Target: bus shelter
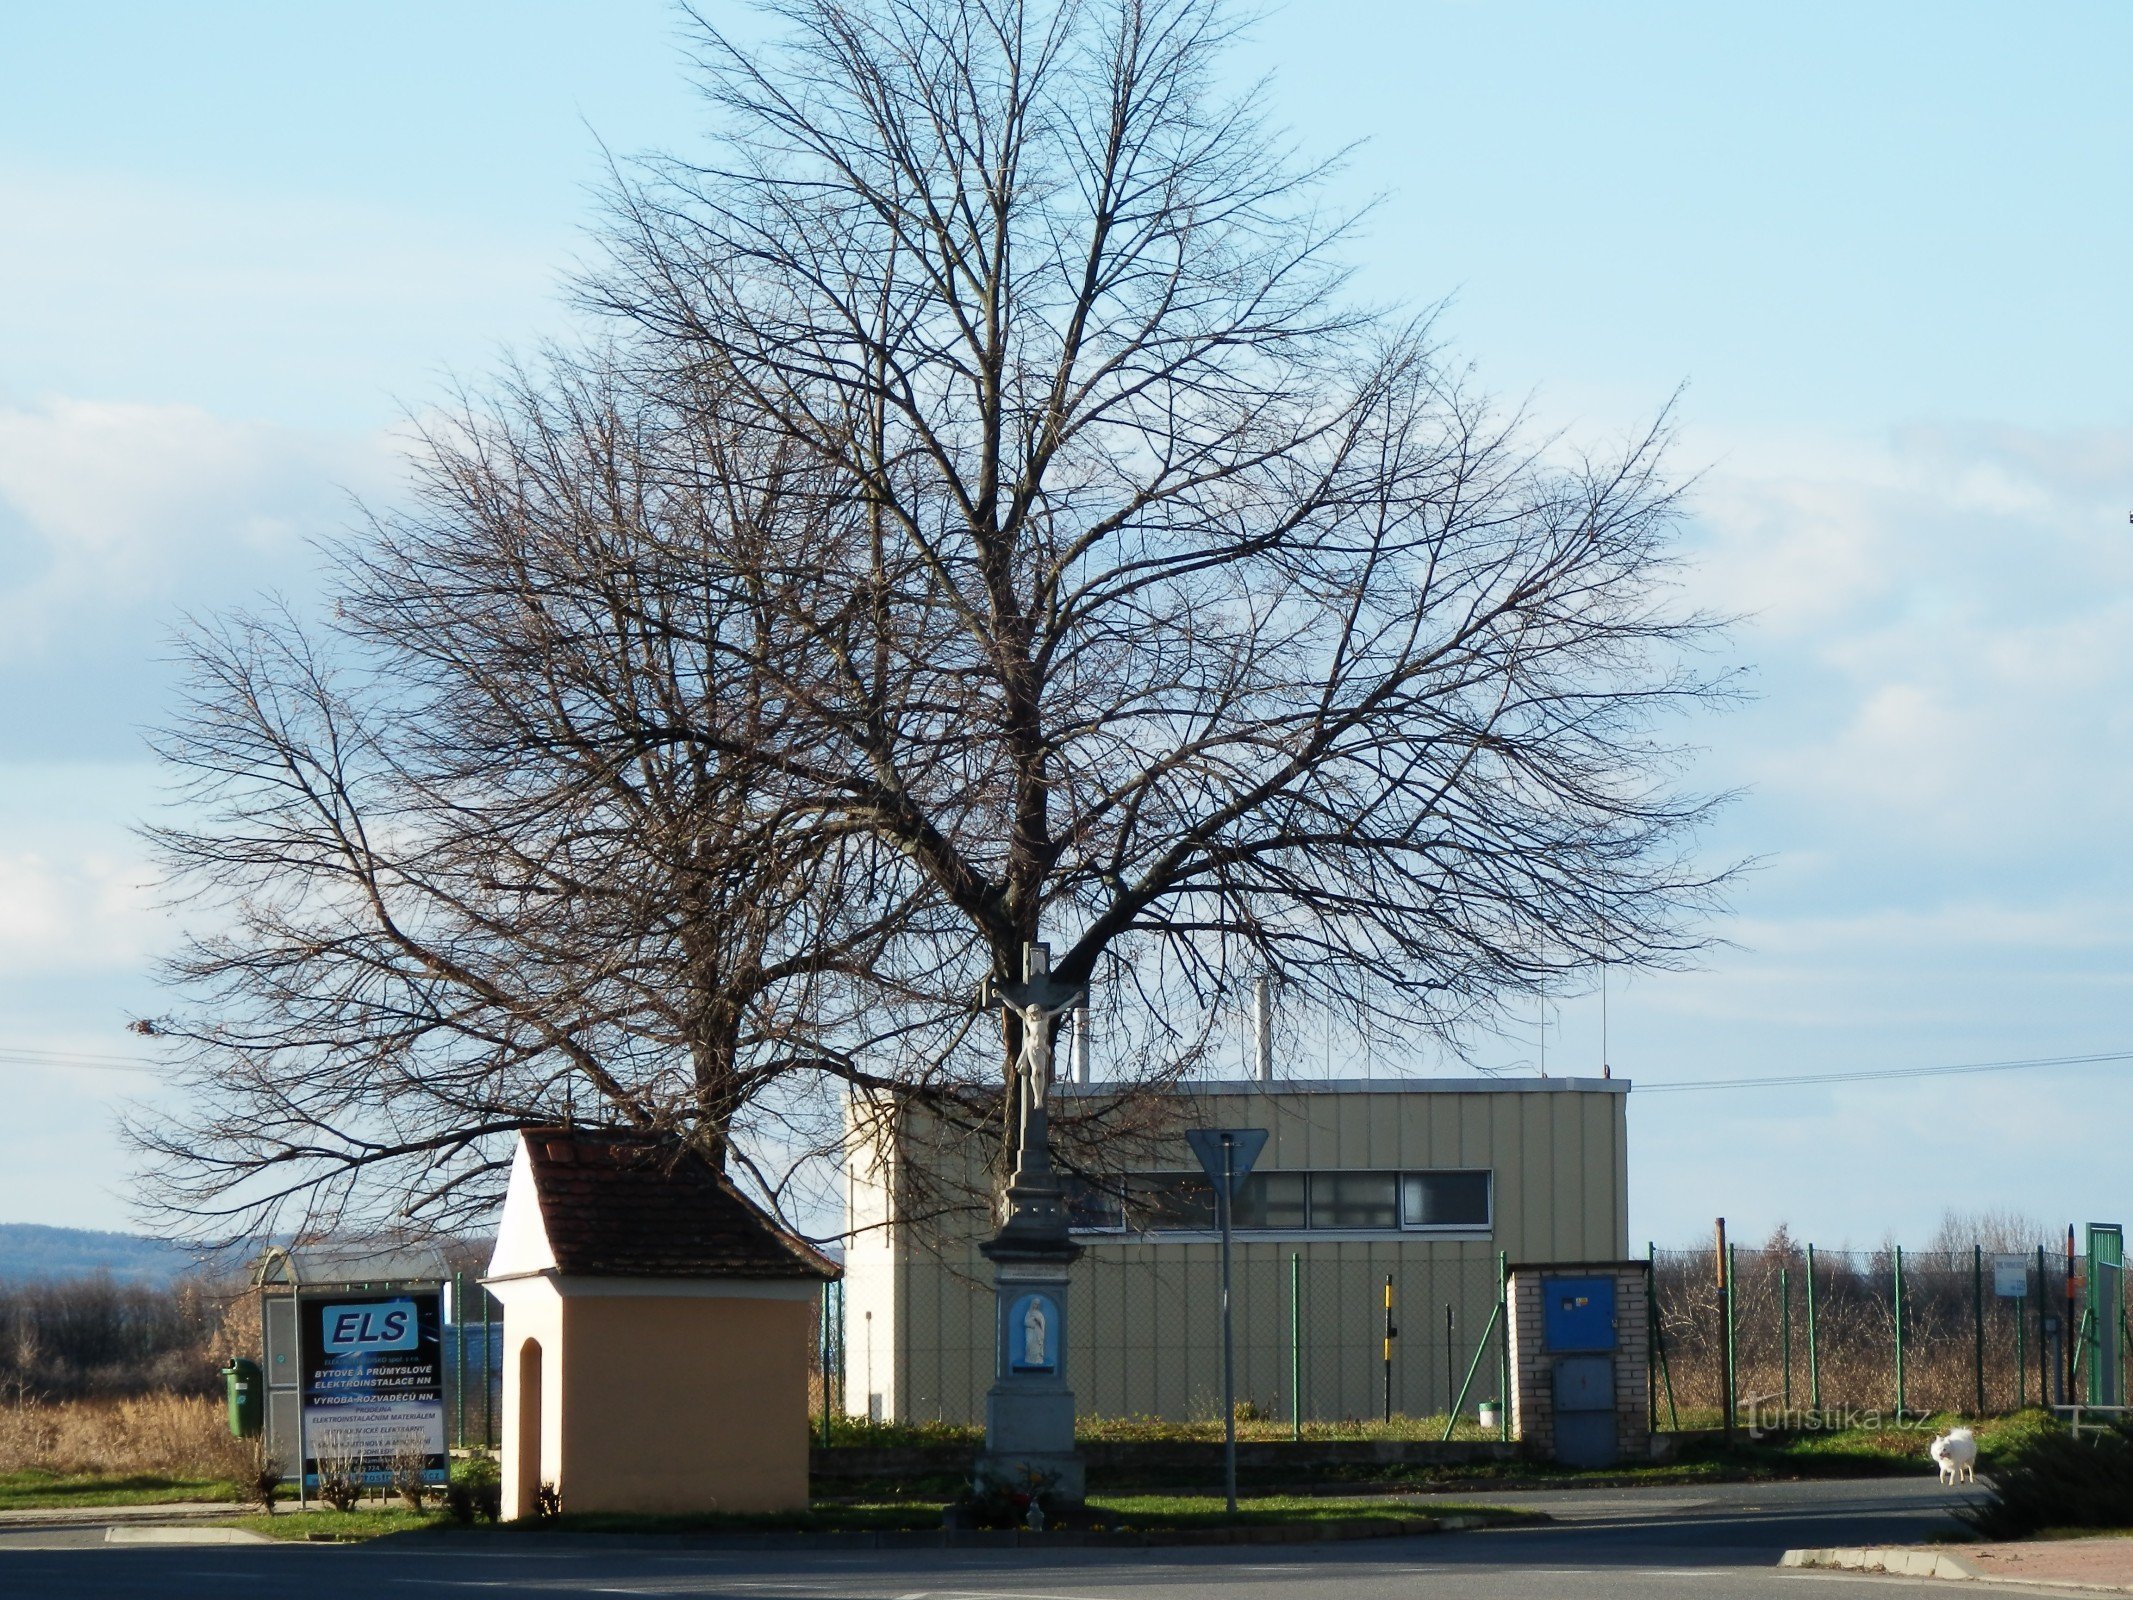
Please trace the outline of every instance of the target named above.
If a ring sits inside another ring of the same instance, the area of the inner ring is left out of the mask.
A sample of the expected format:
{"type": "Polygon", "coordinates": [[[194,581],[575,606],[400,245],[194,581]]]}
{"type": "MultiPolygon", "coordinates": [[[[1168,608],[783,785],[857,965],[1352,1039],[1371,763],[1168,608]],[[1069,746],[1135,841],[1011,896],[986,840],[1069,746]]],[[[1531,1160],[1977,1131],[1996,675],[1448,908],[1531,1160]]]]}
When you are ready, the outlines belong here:
{"type": "Polygon", "coordinates": [[[389,1485],[398,1474],[419,1472],[424,1482],[442,1485],[448,1478],[443,1287],[451,1272],[441,1249],[328,1245],[271,1247],[255,1263],[254,1282],[262,1297],[265,1455],[305,1498],[318,1489],[322,1468],[367,1486],[389,1485]]]}

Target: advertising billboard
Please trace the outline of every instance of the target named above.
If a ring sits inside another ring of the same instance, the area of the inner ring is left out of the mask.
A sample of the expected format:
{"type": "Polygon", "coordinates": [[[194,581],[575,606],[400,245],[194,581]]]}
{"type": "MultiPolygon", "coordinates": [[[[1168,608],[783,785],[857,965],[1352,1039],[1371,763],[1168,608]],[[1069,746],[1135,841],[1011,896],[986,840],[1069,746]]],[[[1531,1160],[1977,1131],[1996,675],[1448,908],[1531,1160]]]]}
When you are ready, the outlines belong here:
{"type": "Polygon", "coordinates": [[[369,1485],[390,1484],[396,1468],[420,1457],[424,1479],[441,1484],[447,1476],[440,1295],[436,1289],[337,1294],[300,1300],[305,1485],[317,1486],[320,1460],[338,1463],[369,1485]]]}

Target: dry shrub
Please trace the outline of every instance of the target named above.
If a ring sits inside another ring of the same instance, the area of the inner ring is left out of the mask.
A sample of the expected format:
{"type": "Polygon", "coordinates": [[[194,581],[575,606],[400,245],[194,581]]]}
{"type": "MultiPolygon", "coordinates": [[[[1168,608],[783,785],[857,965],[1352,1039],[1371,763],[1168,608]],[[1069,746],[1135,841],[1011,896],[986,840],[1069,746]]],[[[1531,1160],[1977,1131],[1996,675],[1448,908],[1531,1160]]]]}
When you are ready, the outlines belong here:
{"type": "Polygon", "coordinates": [[[229,1434],[224,1403],[194,1396],[165,1393],[109,1400],[73,1401],[0,1410],[0,1474],[32,1470],[66,1474],[130,1475],[147,1474],[243,1481],[251,1475],[253,1445],[229,1434]]]}
{"type": "MultiPolygon", "coordinates": [[[[1904,1251],[1905,1408],[1909,1412],[1978,1411],[1978,1313],[1983,1310],[1984,1413],[2006,1412],[2039,1397],[2034,1300],[2024,1302],[2026,1341],[2016,1340],[2016,1302],[1992,1295],[1991,1257],[2022,1236],[2015,1222],[1985,1218],[1978,1225],[1982,1258],[1967,1247],[1904,1251]]],[[[1814,1263],[1817,1306],[1815,1354],[1824,1409],[1892,1414],[1895,1407],[1895,1250],[1885,1247],[1869,1251],[1822,1250],[1814,1263]]],[[[1774,1409],[1786,1391],[1786,1328],[1790,1327],[1790,1392],[1795,1409],[1808,1406],[1811,1392],[1806,1305],[1806,1252],[1781,1226],[1767,1245],[1736,1248],[1734,1294],[1737,1393],[1742,1411],[1774,1409]]],[[[1711,1250],[1658,1251],[1653,1291],[1674,1397],[1680,1408],[1707,1411],[1719,1407],[1723,1393],[1724,1320],[1711,1250]]],[[[2055,1310],[2064,1285],[2057,1258],[2047,1258],[2046,1294],[2055,1310]]],[[[1941,1232],[1952,1236],[1967,1220],[1952,1217],[1941,1232]]]]}
{"type": "Polygon", "coordinates": [[[0,1392],[9,1400],[67,1400],[176,1392],[210,1396],[221,1389],[216,1373],[218,1350],[257,1350],[257,1298],[226,1282],[191,1277],[169,1285],[122,1283],[100,1276],[62,1281],[0,1284],[0,1392]]]}

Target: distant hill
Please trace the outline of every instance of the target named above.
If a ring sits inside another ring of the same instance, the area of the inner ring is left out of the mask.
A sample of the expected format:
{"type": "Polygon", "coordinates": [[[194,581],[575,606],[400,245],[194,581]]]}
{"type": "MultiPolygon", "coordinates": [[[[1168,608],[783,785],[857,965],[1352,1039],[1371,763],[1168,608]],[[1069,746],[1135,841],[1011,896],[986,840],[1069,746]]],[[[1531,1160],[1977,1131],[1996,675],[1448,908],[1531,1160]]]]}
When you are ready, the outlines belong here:
{"type": "Polygon", "coordinates": [[[63,1280],[106,1274],[116,1281],[149,1284],[164,1284],[192,1269],[195,1260],[190,1252],[169,1242],[131,1234],[25,1224],[0,1224],[0,1283],[63,1280]]]}

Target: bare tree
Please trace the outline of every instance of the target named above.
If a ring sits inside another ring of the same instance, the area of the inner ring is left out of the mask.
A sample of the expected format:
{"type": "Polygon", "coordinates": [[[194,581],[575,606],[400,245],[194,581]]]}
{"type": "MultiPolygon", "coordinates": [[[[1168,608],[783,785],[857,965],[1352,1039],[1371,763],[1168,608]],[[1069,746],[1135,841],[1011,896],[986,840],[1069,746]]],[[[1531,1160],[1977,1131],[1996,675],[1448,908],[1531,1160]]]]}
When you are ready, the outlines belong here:
{"type": "Polygon", "coordinates": [[[195,1007],[170,1023],[201,1092],[194,1121],[136,1127],[177,1210],[254,1223],[281,1201],[381,1197],[444,1221],[492,1200],[502,1134],[594,1104],[599,1118],[674,1130],[781,1193],[764,1153],[829,1149],[842,1088],[881,1108],[925,1092],[953,1119],[997,1116],[1003,1044],[975,1027],[969,996],[1048,935],[1061,976],[1095,985],[1123,1080],[1192,1071],[1225,996],[1256,975],[1365,1026],[1439,1038],[1598,961],[1663,965],[1692,951],[1716,880],[1689,855],[1707,800],[1681,790],[1663,716],[1716,693],[1689,653],[1705,627],[1671,592],[1674,504],[1658,426],[1605,459],[1572,458],[1471,394],[1427,328],[1350,302],[1318,169],[1300,166],[1217,80],[1230,25],[1212,0],[788,0],[765,8],[783,37],[755,53],[704,27],[699,65],[725,127],[710,162],[663,161],[618,181],[609,260],[585,285],[617,329],[612,350],[509,385],[427,439],[419,507],[343,548],[333,667],[287,619],[231,623],[195,635],[200,694],[165,750],[195,781],[196,822],[159,836],[176,867],[223,919],[178,965],[195,1007]]]}
{"type": "Polygon", "coordinates": [[[785,1080],[822,1074],[845,1084],[888,1083],[895,1033],[927,1018],[922,906],[871,839],[795,811],[753,752],[801,750],[772,681],[793,671],[762,621],[799,610],[771,593],[802,571],[819,507],[779,461],[736,461],[735,435],[712,406],[681,419],[620,389],[599,362],[555,358],[540,382],[521,377],[425,437],[416,506],[338,551],[336,620],[323,647],[288,615],[228,620],[191,633],[194,697],[162,751],[190,780],[191,823],[154,832],[167,861],[203,906],[203,929],[174,966],[191,1006],[156,1023],[195,1090],[181,1119],[137,1116],[132,1134],[153,1160],[156,1201],[192,1226],[243,1232],[298,1213],[309,1225],[462,1224],[493,1206],[512,1129],[573,1118],[670,1131],[780,1201],[799,1157],[838,1138],[833,1101],[785,1080]]]}
{"type": "Polygon", "coordinates": [[[1011,975],[1024,943],[1050,934],[1068,980],[1116,974],[1156,1049],[1187,1049],[1224,990],[1266,972],[1303,1000],[1387,1029],[1445,1038],[1507,994],[1541,988],[1597,962],[1664,964],[1691,950],[1715,881],[1688,853],[1709,801],[1680,791],[1660,715],[1718,692],[1687,652],[1707,625],[1673,598],[1668,544],[1676,509],[1657,426],[1606,459],[1569,459],[1469,393],[1418,323],[1357,310],[1346,297],[1321,187],[1216,79],[1230,23],[1205,0],[775,0],[780,40],[756,52],[704,25],[700,63],[724,130],[710,163],[660,162],[619,185],[610,264],[586,285],[590,301],[627,321],[638,379],[686,410],[699,384],[747,397],[746,425],[817,462],[864,512],[838,570],[859,601],[795,619],[834,674],[791,683],[809,748],[785,767],[825,807],[907,859],[967,925],[978,970],[1011,975]]]}

